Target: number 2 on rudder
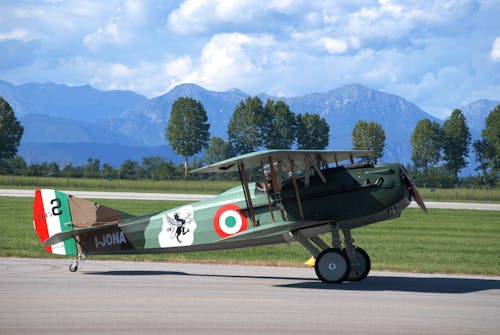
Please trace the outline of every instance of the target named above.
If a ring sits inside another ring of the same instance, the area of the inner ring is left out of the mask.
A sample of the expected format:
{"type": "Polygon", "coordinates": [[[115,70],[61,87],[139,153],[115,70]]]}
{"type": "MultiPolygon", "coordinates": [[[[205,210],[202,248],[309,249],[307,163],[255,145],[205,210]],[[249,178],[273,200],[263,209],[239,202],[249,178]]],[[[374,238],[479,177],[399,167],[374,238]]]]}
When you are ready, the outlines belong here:
{"type": "Polygon", "coordinates": [[[54,216],[58,216],[62,214],[63,212],[61,209],[62,203],[61,205],[61,200],[57,198],[54,199],[50,201],[51,205],[52,204],[56,203],[55,204],[52,208],[52,213],[54,216]]]}

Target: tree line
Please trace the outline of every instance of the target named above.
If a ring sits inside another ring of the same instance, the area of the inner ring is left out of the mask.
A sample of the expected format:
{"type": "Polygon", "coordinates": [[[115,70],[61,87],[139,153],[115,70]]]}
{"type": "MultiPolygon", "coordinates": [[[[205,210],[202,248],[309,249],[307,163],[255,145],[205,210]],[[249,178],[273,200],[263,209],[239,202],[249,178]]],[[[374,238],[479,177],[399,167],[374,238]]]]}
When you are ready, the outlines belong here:
{"type": "Polygon", "coordinates": [[[295,115],[283,101],[275,101],[269,98],[264,105],[259,97],[255,96],[242,101],[237,105],[230,119],[227,132],[229,141],[224,141],[221,137],[209,137],[209,124],[206,112],[201,102],[187,97],[178,98],[173,105],[165,136],[175,152],[184,157],[185,177],[187,176],[189,158],[205,149],[204,163],[209,164],[234,156],[264,149],[291,149],[294,145],[299,149],[323,149],[327,147],[329,142],[329,127],[325,119],[316,114],[307,113],[295,115]]]}
{"type": "MultiPolygon", "coordinates": [[[[297,149],[320,150],[328,147],[330,129],[325,119],[316,114],[305,113],[296,115],[284,101],[268,99],[264,104],[257,95],[241,101],[235,108],[228,125],[226,141],[220,137],[210,137],[210,124],[202,102],[185,96],[177,99],[173,105],[164,136],[176,153],[184,158],[184,165],[175,164],[160,157],[146,157],[141,163],[128,159],[118,168],[91,158],[80,167],[70,164],[44,163],[27,165],[22,158],[15,155],[24,130],[6,101],[0,98],[0,174],[65,177],[138,179],[145,178],[157,180],[187,178],[189,168],[217,162],[233,156],[265,149],[297,149]],[[189,159],[203,151],[203,157],[198,156],[189,165],[189,159]]],[[[451,187],[460,182],[459,173],[468,164],[467,159],[470,154],[471,136],[464,115],[456,108],[442,126],[427,119],[421,120],[416,126],[410,138],[412,149],[412,165],[407,166],[417,183],[431,187],[451,187]]],[[[479,165],[478,170],[480,174],[474,179],[474,184],[489,185],[498,184],[498,168],[500,160],[500,106],[497,106],[488,116],[480,139],[472,144],[479,165]]],[[[375,154],[374,162],[382,158],[385,145],[385,133],[381,124],[371,121],[359,120],[352,129],[352,144],[354,150],[373,150],[375,154]]]]}
{"type": "Polygon", "coordinates": [[[424,119],[418,122],[410,139],[412,147],[412,156],[413,166],[408,167],[412,176],[418,184],[433,187],[453,187],[465,181],[459,178],[459,172],[469,164],[468,160],[473,152],[479,165],[476,169],[478,175],[474,178],[466,178],[470,184],[481,186],[498,186],[499,181],[500,151],[500,104],[490,112],[485,121],[485,125],[480,138],[472,143],[471,134],[464,115],[459,109],[455,109],[441,127],[437,122],[432,122],[428,119],[424,119]]]}
{"type": "MultiPolygon", "coordinates": [[[[101,164],[100,159],[88,158],[87,162],[81,165],[74,165],[70,162],[64,163],[51,162],[35,163],[28,165],[22,157],[14,156],[0,162],[0,175],[28,176],[47,177],[80,178],[99,178],[111,180],[116,179],[136,180],[141,179],[164,180],[172,180],[181,179],[183,175],[183,168],[182,164],[176,164],[161,157],[156,156],[143,158],[141,162],[129,159],[123,162],[121,166],[116,168],[107,163],[101,164]]],[[[201,166],[198,162],[194,164],[201,166]]]]}

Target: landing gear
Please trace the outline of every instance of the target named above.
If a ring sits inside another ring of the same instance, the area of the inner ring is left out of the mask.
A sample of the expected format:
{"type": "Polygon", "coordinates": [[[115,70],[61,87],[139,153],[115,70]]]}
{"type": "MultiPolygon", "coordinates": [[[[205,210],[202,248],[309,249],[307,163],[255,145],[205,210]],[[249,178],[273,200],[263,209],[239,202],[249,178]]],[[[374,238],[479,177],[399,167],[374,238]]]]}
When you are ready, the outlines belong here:
{"type": "Polygon", "coordinates": [[[69,265],[69,271],[72,272],[76,272],[78,269],[78,264],[79,263],[75,262],[69,265]]]}
{"type": "Polygon", "coordinates": [[[360,281],[366,278],[371,268],[371,262],[367,253],[361,248],[355,246],[352,238],[350,229],[342,229],[344,237],[344,243],[342,242],[337,224],[331,223],[332,242],[333,248],[327,244],[317,235],[311,236],[307,236],[305,232],[298,231],[294,233],[295,239],[302,244],[305,248],[309,250],[315,259],[314,265],[316,274],[320,280],[326,283],[341,283],[344,281],[360,281]],[[342,244],[344,244],[345,248],[342,248],[342,244]]]}
{"type": "Polygon", "coordinates": [[[339,249],[333,248],[328,248],[319,253],[316,259],[315,266],[315,270],[316,274],[321,281],[328,283],[340,283],[347,279],[350,273],[351,264],[344,252],[339,249]]]}
{"type": "Polygon", "coordinates": [[[77,257],[74,259],[73,263],[69,265],[69,271],[71,272],[75,272],[79,269],[78,268],[79,263],[85,259],[85,255],[83,253],[79,253],[77,257]]]}
{"type": "Polygon", "coordinates": [[[360,281],[366,278],[371,268],[371,262],[369,257],[367,253],[360,247],[356,247],[354,250],[355,263],[351,261],[351,267],[350,272],[347,279],[349,281],[360,281]]]}

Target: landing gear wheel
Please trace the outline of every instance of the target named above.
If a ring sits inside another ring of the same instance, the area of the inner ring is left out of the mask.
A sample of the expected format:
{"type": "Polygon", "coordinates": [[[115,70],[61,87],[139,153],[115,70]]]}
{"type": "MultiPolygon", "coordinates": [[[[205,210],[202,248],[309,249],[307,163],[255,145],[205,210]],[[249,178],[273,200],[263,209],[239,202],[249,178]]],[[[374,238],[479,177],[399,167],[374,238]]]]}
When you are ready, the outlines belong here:
{"type": "Polygon", "coordinates": [[[78,263],[73,263],[69,265],[69,271],[72,272],[76,272],[78,269],[78,263]]]}
{"type": "Polygon", "coordinates": [[[317,256],[315,264],[315,271],[317,275],[320,280],[326,283],[340,283],[347,279],[350,272],[350,263],[347,257],[344,252],[339,249],[335,248],[329,248],[324,250],[317,256]]]}
{"type": "Polygon", "coordinates": [[[370,259],[368,255],[362,248],[357,247],[354,249],[356,260],[356,265],[351,263],[351,268],[347,280],[352,281],[360,281],[366,278],[371,268],[371,263],[370,259]]]}

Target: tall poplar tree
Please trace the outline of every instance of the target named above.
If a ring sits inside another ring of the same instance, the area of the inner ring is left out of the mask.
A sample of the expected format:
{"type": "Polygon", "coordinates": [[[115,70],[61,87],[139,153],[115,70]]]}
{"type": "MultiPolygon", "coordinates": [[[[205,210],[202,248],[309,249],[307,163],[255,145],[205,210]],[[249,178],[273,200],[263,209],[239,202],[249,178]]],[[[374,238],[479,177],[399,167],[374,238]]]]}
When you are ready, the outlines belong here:
{"type": "Polygon", "coordinates": [[[467,164],[466,158],[469,156],[469,147],[471,140],[471,136],[470,131],[467,125],[465,117],[460,109],[455,109],[452,113],[449,119],[445,121],[442,128],[443,132],[443,150],[444,154],[443,158],[446,162],[445,166],[447,170],[453,174],[456,180],[458,178],[458,174],[467,164]]]}
{"type": "Polygon", "coordinates": [[[385,133],[381,125],[373,121],[367,122],[363,120],[359,120],[355,125],[352,132],[352,144],[354,150],[370,150],[374,151],[375,157],[378,161],[383,155],[385,144],[385,133]]]}
{"type": "Polygon", "coordinates": [[[7,101],[0,97],[0,163],[4,160],[15,156],[17,152],[24,130],[23,126],[20,123],[15,116],[13,111],[7,101]]]}
{"type": "Polygon", "coordinates": [[[485,127],[482,131],[481,135],[481,139],[474,142],[474,148],[476,152],[476,158],[480,163],[480,167],[485,174],[487,170],[489,170],[496,174],[500,171],[500,105],[497,105],[488,115],[485,121],[485,127]]]}
{"type": "Polygon", "coordinates": [[[442,142],[441,129],[440,125],[436,122],[432,122],[428,119],[423,119],[418,122],[413,133],[412,134],[410,139],[412,148],[412,159],[416,168],[422,168],[426,173],[430,165],[435,165],[440,161],[441,155],[441,146],[442,142]]]}
{"type": "Polygon", "coordinates": [[[318,114],[312,114],[306,113],[304,114],[299,114],[296,119],[296,128],[297,148],[307,150],[323,150],[329,145],[329,126],[325,119],[320,117],[318,114]]]}
{"type": "Polygon", "coordinates": [[[265,119],[264,114],[264,109],[261,100],[256,96],[252,98],[248,97],[245,101],[241,101],[235,109],[228,125],[228,137],[236,154],[246,154],[260,149],[263,145],[263,131],[265,119]]]}
{"type": "Polygon", "coordinates": [[[232,155],[232,150],[231,143],[223,140],[222,138],[216,136],[211,138],[208,146],[204,153],[204,160],[206,164],[211,164],[230,158],[232,155]]]}
{"type": "Polygon", "coordinates": [[[176,153],[184,157],[184,175],[186,180],[189,166],[188,161],[189,157],[193,156],[207,146],[209,138],[209,125],[206,112],[201,102],[188,97],[180,97],[173,104],[165,136],[176,153]]]}
{"type": "Polygon", "coordinates": [[[265,116],[263,132],[263,144],[268,149],[290,149],[295,141],[296,135],[296,118],[294,113],[290,111],[289,106],[280,99],[276,102],[271,99],[268,99],[264,108],[264,112],[265,116]]]}

